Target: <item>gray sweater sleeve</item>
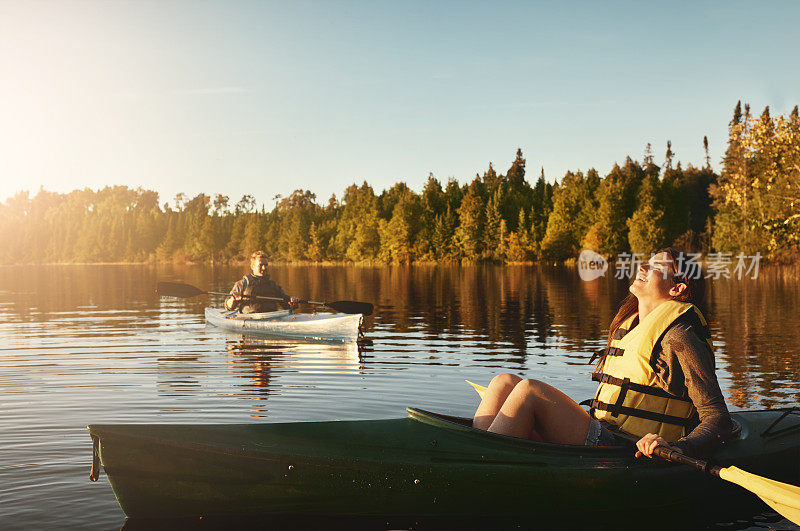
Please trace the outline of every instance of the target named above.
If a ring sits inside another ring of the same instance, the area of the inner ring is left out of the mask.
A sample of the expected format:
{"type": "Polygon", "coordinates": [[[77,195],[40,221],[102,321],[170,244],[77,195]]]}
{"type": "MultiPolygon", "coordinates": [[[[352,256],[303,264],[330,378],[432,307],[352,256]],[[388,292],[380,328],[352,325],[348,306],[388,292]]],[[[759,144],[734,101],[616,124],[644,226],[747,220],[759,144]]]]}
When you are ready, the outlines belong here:
{"type": "Polygon", "coordinates": [[[656,349],[653,367],[661,383],[670,393],[683,397],[688,397],[693,403],[698,413],[699,423],[691,432],[672,444],[690,455],[702,455],[711,451],[723,441],[730,436],[733,430],[733,425],[715,374],[715,365],[713,353],[707,344],[695,332],[691,323],[678,321],[666,332],[660,342],[660,350],[656,349]]]}

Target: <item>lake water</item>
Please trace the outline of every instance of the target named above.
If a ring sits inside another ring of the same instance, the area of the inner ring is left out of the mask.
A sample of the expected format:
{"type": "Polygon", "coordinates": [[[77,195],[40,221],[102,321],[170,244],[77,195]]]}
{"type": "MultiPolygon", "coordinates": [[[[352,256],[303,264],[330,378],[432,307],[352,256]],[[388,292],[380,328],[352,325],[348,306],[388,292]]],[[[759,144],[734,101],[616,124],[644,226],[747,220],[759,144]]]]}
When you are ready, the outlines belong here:
{"type": "MultiPolygon", "coordinates": [[[[579,401],[593,394],[588,356],[603,345],[604,332],[628,286],[625,281],[608,278],[582,283],[574,268],[522,266],[429,267],[273,266],[270,274],[291,294],[311,300],[359,299],[376,304],[375,314],[364,321],[370,344],[358,347],[272,341],[226,333],[204,324],[203,308],[221,299],[207,296],[183,300],[157,297],[154,287],[159,280],[187,282],[205,290],[226,291],[244,272],[240,266],[52,266],[0,267],[0,529],[40,529],[49,528],[114,529],[126,523],[104,473],[97,483],[90,483],[91,441],[84,427],[91,423],[224,423],[404,417],[406,405],[469,417],[479,401],[464,379],[486,383],[496,374],[509,371],[548,381],[579,401]]],[[[800,280],[783,270],[762,271],[758,280],[717,280],[710,283],[709,316],[717,352],[718,377],[731,410],[798,404],[800,393],[800,280]]],[[[767,510],[746,519],[712,525],[724,529],[795,528],[767,510]]]]}

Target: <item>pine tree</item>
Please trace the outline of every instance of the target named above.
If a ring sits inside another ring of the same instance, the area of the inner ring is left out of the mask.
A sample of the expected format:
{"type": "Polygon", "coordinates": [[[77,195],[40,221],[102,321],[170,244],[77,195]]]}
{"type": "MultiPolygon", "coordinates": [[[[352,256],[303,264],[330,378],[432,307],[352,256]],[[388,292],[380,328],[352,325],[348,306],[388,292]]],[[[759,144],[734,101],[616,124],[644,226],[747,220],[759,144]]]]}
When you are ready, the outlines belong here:
{"type": "Polygon", "coordinates": [[[245,194],[236,204],[234,208],[234,212],[237,216],[239,215],[251,213],[255,211],[255,198],[251,195],[245,194]]]}
{"type": "Polygon", "coordinates": [[[508,243],[508,228],[505,220],[501,219],[498,231],[498,244],[493,254],[493,258],[499,261],[503,261],[507,259],[508,243]]]}
{"type": "Polygon", "coordinates": [[[589,227],[589,221],[587,207],[592,199],[588,184],[582,172],[567,172],[553,195],[553,209],[548,219],[546,231],[541,244],[542,253],[547,259],[564,260],[577,257],[580,250],[580,244],[589,227]]]}
{"type": "MultiPolygon", "coordinates": [[[[745,104],[745,115],[741,111],[741,101],[736,104],[729,128],[729,139],[721,173],[717,185],[711,187],[710,192],[713,199],[713,205],[716,210],[712,235],[712,247],[720,251],[733,251],[738,250],[749,232],[747,228],[749,212],[748,188],[750,179],[744,142],[750,125],[749,104],[745,104]]],[[[751,247],[746,242],[745,247],[751,247]]]]}
{"type": "Polygon", "coordinates": [[[214,213],[218,215],[226,215],[229,213],[228,210],[229,197],[221,194],[215,194],[213,202],[214,209],[214,213]]]}
{"type": "Polygon", "coordinates": [[[378,202],[372,188],[364,181],[361,187],[353,185],[345,190],[342,200],[343,205],[340,209],[336,221],[336,230],[330,250],[334,259],[346,259],[354,261],[374,260],[378,254],[380,240],[378,233],[379,220],[378,207],[378,202]]]}
{"type": "Polygon", "coordinates": [[[667,140],[667,149],[665,155],[665,161],[664,168],[668,171],[672,169],[672,164],[674,156],[674,152],[672,151],[672,147],[671,140],[667,140]]]}
{"type": "Polygon", "coordinates": [[[265,249],[265,215],[257,212],[247,214],[247,223],[245,227],[244,236],[242,242],[242,247],[245,257],[256,251],[265,249]]]}
{"type": "Polygon", "coordinates": [[[324,260],[324,246],[315,222],[312,222],[309,231],[309,242],[308,249],[306,253],[310,260],[317,262],[324,260]]]}
{"type": "Polygon", "coordinates": [[[500,204],[500,212],[502,217],[506,222],[510,230],[517,230],[518,214],[521,209],[529,210],[534,202],[534,192],[530,185],[525,178],[525,166],[526,162],[523,156],[521,149],[517,149],[516,157],[508,171],[506,177],[501,186],[503,190],[502,201],[500,204]]]}
{"type": "Polygon", "coordinates": [[[458,212],[459,224],[455,234],[456,243],[463,257],[469,260],[476,260],[482,257],[485,221],[485,206],[481,196],[479,182],[477,178],[469,187],[461,202],[458,212]]]}
{"type": "Polygon", "coordinates": [[[515,159],[507,172],[506,178],[511,188],[522,187],[525,183],[525,166],[526,162],[519,147],[517,150],[515,159]]]}
{"type": "Polygon", "coordinates": [[[666,243],[665,238],[666,234],[663,225],[664,212],[659,206],[657,186],[658,182],[655,178],[649,177],[643,181],[638,193],[638,206],[634,213],[626,222],[629,231],[628,238],[631,252],[646,254],[661,248],[666,243]]]}
{"type": "Polygon", "coordinates": [[[419,221],[419,229],[416,236],[413,253],[419,260],[430,261],[436,259],[436,255],[435,246],[433,242],[436,220],[443,212],[445,208],[445,200],[443,190],[438,180],[430,173],[424,187],[420,198],[421,212],[421,217],[419,221]]]}
{"type": "Polygon", "coordinates": [[[498,187],[486,206],[485,223],[485,229],[483,243],[483,248],[487,250],[489,255],[495,254],[496,249],[501,243],[501,235],[500,231],[501,225],[505,220],[501,217],[500,207],[503,201],[503,187],[498,187]]]}
{"type": "Polygon", "coordinates": [[[740,124],[742,119],[741,104],[741,100],[738,100],[734,110],[732,119],[729,125],[736,125],[740,124]]]}
{"type": "Polygon", "coordinates": [[[501,183],[503,179],[499,177],[493,167],[493,165],[490,161],[487,171],[484,173],[482,181],[483,188],[481,191],[482,199],[486,199],[485,194],[490,195],[494,193],[496,189],[501,183]]]}
{"type": "Polygon", "coordinates": [[[660,167],[654,163],[654,159],[652,153],[652,145],[649,143],[647,143],[645,149],[643,162],[644,164],[644,171],[645,175],[654,177],[658,177],[660,174],[660,167]]]}
{"type": "Polygon", "coordinates": [[[196,247],[198,258],[207,260],[209,259],[214,260],[219,259],[220,253],[225,245],[225,235],[222,230],[221,221],[219,216],[207,216],[203,223],[203,227],[200,233],[196,247]]]}
{"type": "Polygon", "coordinates": [[[458,220],[457,216],[448,206],[445,213],[437,216],[434,224],[433,239],[434,257],[438,260],[448,261],[457,259],[459,255],[455,240],[455,233],[458,220]]]}
{"type": "Polygon", "coordinates": [[[525,209],[521,208],[518,213],[517,230],[514,231],[520,245],[525,253],[532,251],[531,244],[531,229],[528,222],[525,209]]]}
{"type": "Polygon", "coordinates": [[[648,166],[653,163],[652,147],[651,143],[648,142],[646,145],[644,155],[644,159],[643,159],[645,166],[648,166]]]}
{"type": "Polygon", "coordinates": [[[450,177],[444,191],[444,195],[443,199],[445,204],[443,208],[447,209],[448,208],[454,212],[459,208],[463,197],[466,191],[466,186],[463,190],[455,179],[450,177]]]}
{"type": "Polygon", "coordinates": [[[356,228],[354,237],[347,249],[345,255],[350,261],[368,261],[375,260],[378,256],[380,249],[380,237],[379,228],[382,223],[386,223],[386,221],[379,218],[376,210],[368,213],[361,221],[356,228]]]}
{"type": "Polygon", "coordinates": [[[422,215],[422,209],[420,198],[406,187],[404,192],[398,195],[398,200],[395,205],[390,220],[379,228],[380,242],[380,255],[382,260],[393,263],[409,263],[415,259],[414,250],[416,237],[420,227],[420,219],[422,215]]]}
{"type": "Polygon", "coordinates": [[[506,253],[507,261],[512,262],[518,262],[528,260],[528,254],[518,233],[512,231],[509,235],[507,249],[506,253]]]}
{"type": "Polygon", "coordinates": [[[544,170],[542,167],[540,175],[533,190],[533,195],[529,218],[531,226],[530,233],[530,241],[532,250],[536,251],[545,235],[549,217],[553,209],[553,187],[546,180],[544,170]]]}
{"type": "Polygon", "coordinates": [[[591,228],[583,241],[583,246],[594,250],[607,256],[615,256],[621,253],[629,251],[627,219],[633,214],[637,203],[636,195],[640,185],[645,176],[645,172],[639,164],[628,157],[623,167],[615,165],[611,172],[602,180],[596,193],[596,209],[591,207],[588,211],[593,214],[591,228]]]}

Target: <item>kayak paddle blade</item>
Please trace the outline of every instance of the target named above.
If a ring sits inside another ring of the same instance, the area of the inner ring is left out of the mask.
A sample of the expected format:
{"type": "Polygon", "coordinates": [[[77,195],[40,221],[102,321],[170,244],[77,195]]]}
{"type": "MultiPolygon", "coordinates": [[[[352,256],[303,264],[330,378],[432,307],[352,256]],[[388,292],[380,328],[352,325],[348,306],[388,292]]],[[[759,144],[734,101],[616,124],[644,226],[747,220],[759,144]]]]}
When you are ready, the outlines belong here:
{"type": "Polygon", "coordinates": [[[774,510],[795,524],[800,525],[800,487],[762,477],[731,466],[720,470],[719,474],[721,478],[738,485],[755,494],[774,510]]]}
{"type": "Polygon", "coordinates": [[[371,315],[373,311],[373,305],[369,303],[354,301],[335,301],[324,305],[341,313],[356,314],[371,315]]]}
{"type": "Polygon", "coordinates": [[[465,380],[468,384],[472,386],[479,395],[482,400],[484,396],[487,389],[487,388],[478,384],[476,384],[468,380],[465,380]]]}
{"type": "Polygon", "coordinates": [[[156,291],[158,295],[183,298],[190,298],[207,293],[194,286],[182,283],[168,282],[158,282],[156,291]]]}

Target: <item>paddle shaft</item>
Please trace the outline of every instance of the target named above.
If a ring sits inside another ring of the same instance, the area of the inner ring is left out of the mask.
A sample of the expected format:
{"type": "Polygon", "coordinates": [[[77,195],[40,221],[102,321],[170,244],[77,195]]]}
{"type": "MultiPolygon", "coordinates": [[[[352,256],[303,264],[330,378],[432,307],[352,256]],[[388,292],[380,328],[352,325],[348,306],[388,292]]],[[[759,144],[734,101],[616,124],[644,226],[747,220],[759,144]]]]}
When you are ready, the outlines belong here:
{"type": "Polygon", "coordinates": [[[663,446],[658,446],[653,450],[653,454],[663,459],[674,462],[690,466],[708,474],[719,477],[722,467],[708,463],[709,462],[687,456],[680,452],[669,449],[663,446]]]}
{"type": "MultiPolygon", "coordinates": [[[[280,298],[276,297],[272,297],[249,295],[233,295],[243,299],[256,299],[278,301],[286,301],[287,299],[280,298]]],[[[317,305],[328,306],[328,303],[322,302],[311,301],[303,299],[298,299],[298,303],[308,304],[313,305],[317,305]]],[[[229,293],[219,292],[205,292],[206,294],[217,295],[232,296],[233,294],[229,293]]]]}
{"type": "MultiPolygon", "coordinates": [[[[263,300],[282,301],[286,301],[287,299],[280,298],[276,297],[272,297],[249,295],[235,295],[230,293],[218,292],[214,292],[208,291],[204,294],[216,295],[231,296],[235,296],[241,299],[258,299],[263,300]]],[[[324,305],[324,303],[313,302],[304,300],[297,301],[301,303],[312,304],[320,304],[324,305]]]]}
{"type": "MultiPolygon", "coordinates": [[[[161,295],[185,298],[190,298],[205,294],[220,295],[227,297],[234,296],[240,299],[257,300],[267,300],[287,302],[288,299],[274,297],[250,295],[235,295],[230,293],[205,291],[188,284],[172,282],[158,282],[156,291],[161,295]]],[[[363,302],[353,301],[344,301],[322,302],[303,300],[296,300],[299,303],[323,306],[343,313],[356,314],[371,315],[374,308],[372,304],[363,302]]]]}
{"type": "MultiPolygon", "coordinates": [[[[720,471],[722,467],[712,464],[707,461],[688,456],[678,451],[670,449],[664,446],[656,446],[652,453],[656,456],[665,460],[676,463],[686,465],[713,476],[720,477],[720,471]]],[[[640,438],[619,431],[615,433],[635,444],[640,438]]]]}

